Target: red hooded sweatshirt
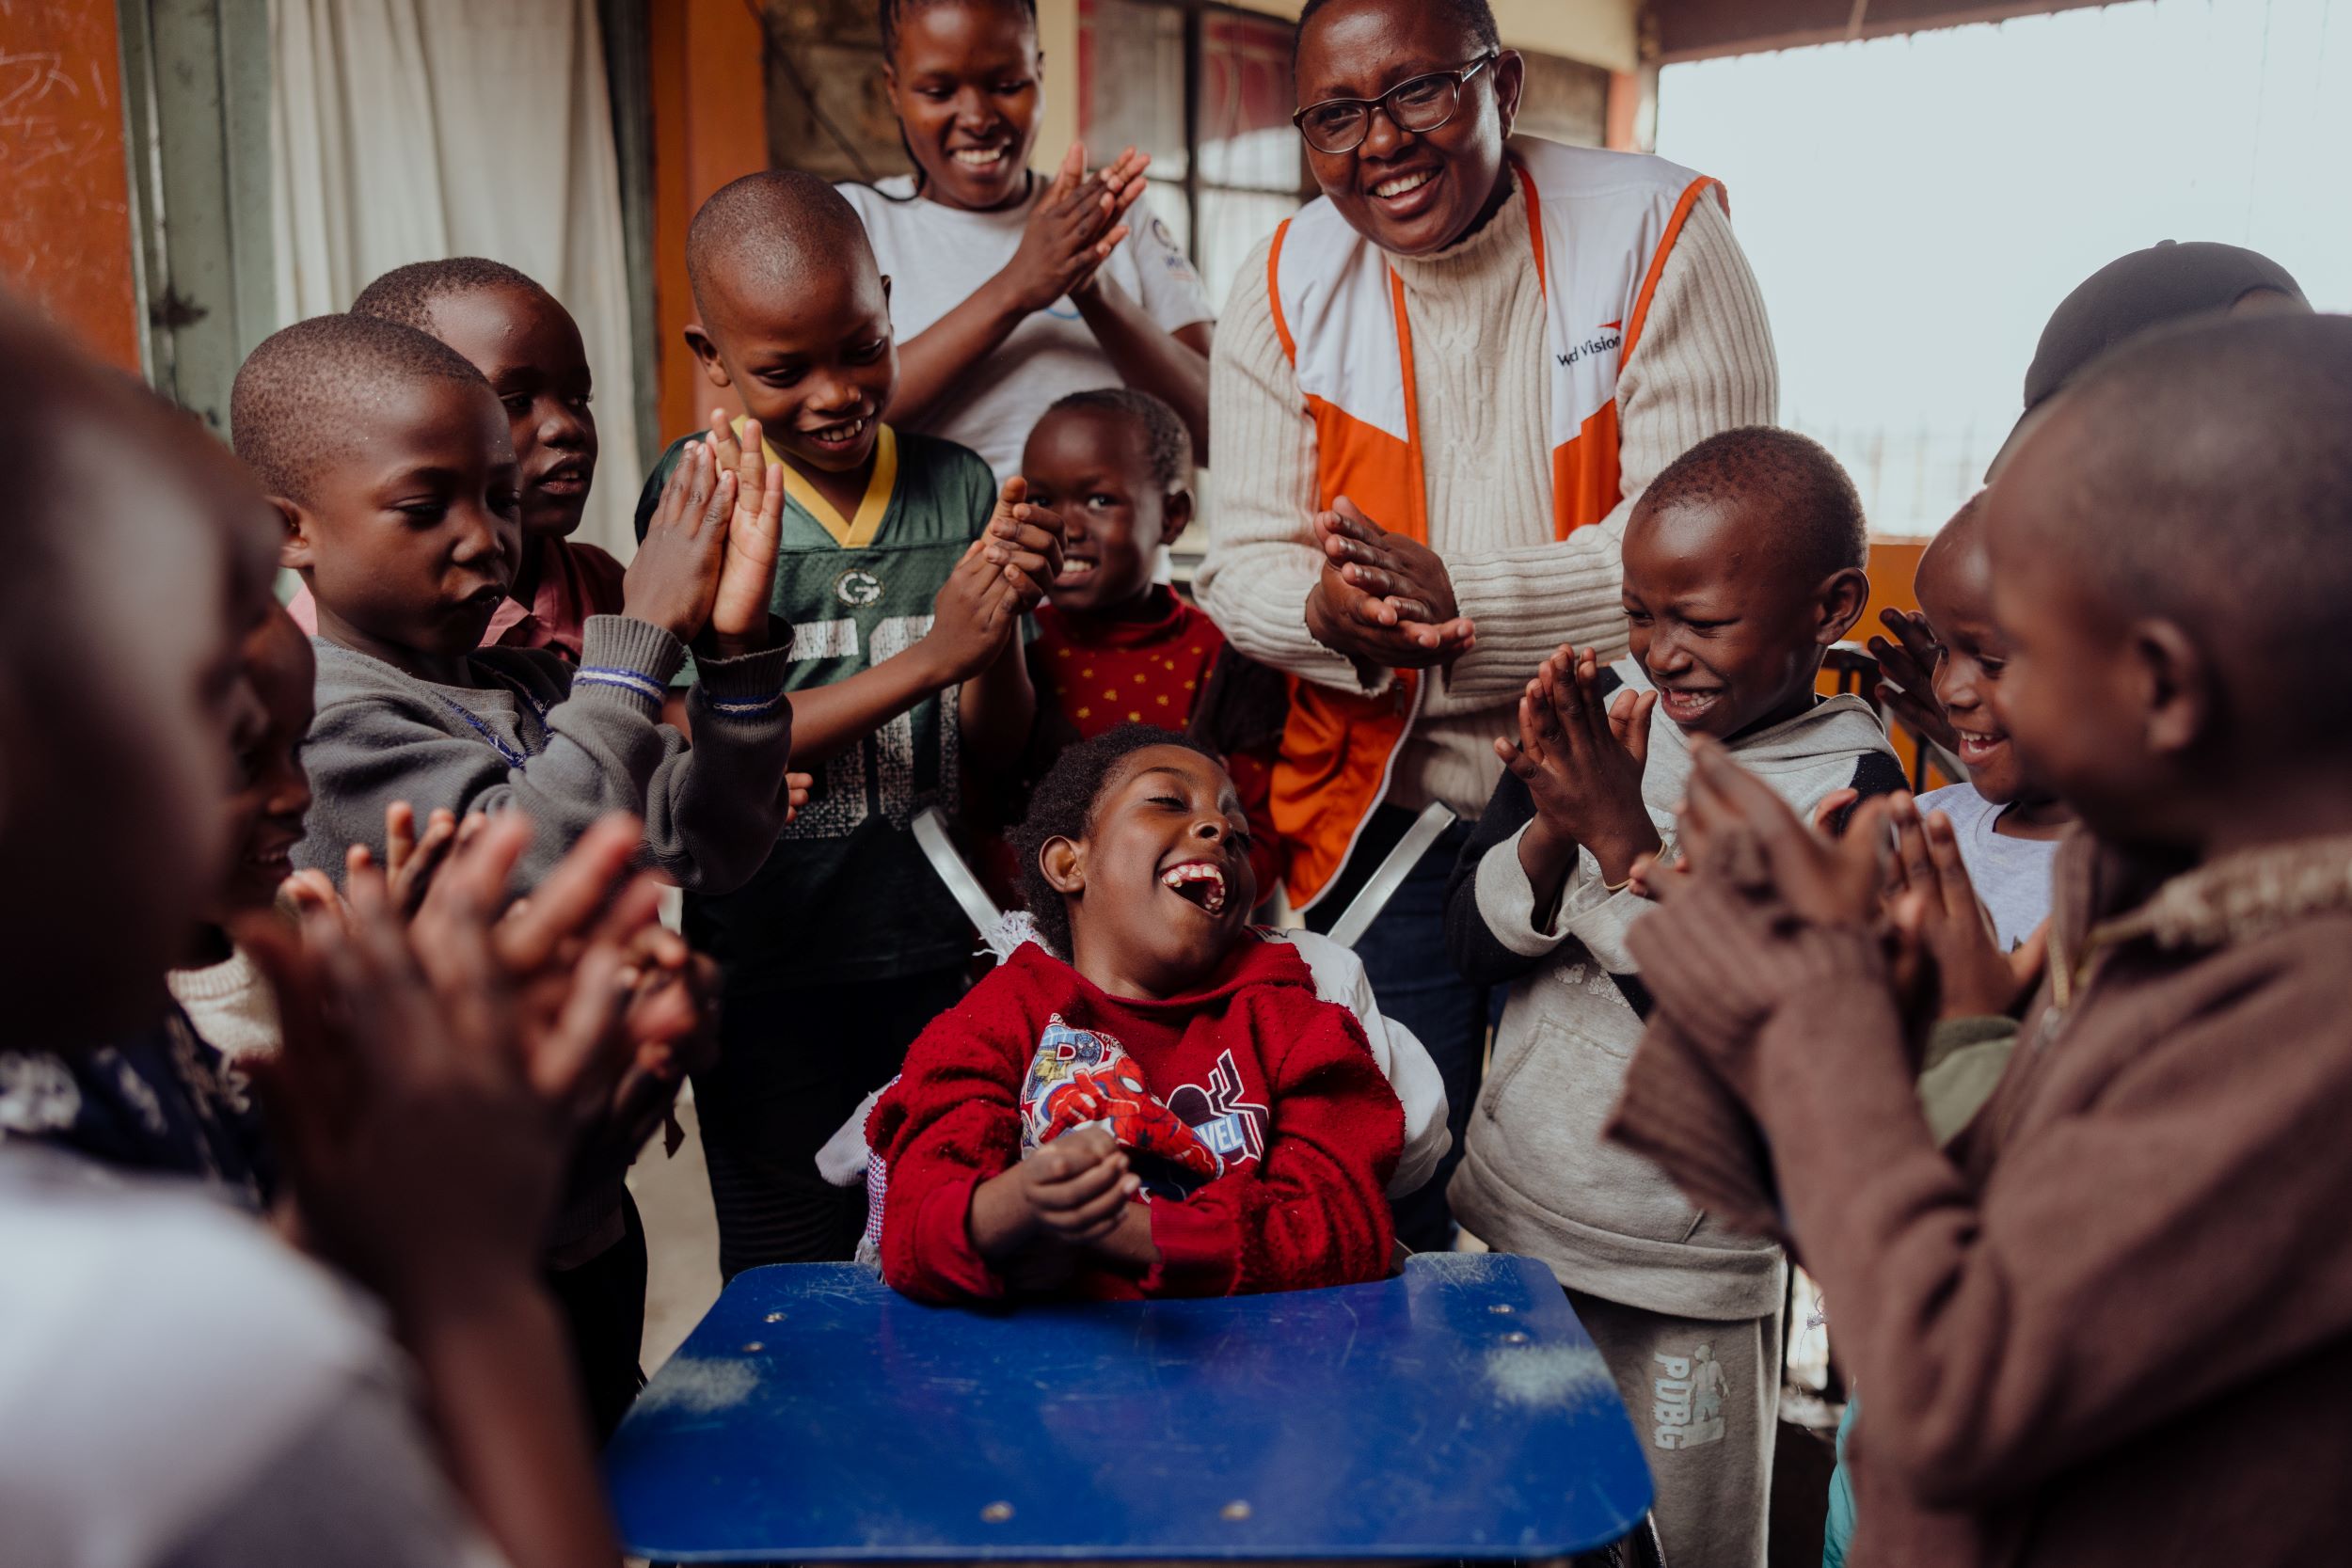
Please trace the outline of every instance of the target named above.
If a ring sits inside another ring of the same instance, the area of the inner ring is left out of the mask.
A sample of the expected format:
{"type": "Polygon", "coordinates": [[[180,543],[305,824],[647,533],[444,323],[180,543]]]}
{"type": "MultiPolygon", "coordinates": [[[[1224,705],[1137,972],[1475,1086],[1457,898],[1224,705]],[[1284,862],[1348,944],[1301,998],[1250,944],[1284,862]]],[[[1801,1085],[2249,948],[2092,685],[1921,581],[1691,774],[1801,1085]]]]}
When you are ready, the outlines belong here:
{"type": "Polygon", "coordinates": [[[873,1109],[867,1140],[888,1169],[881,1246],[884,1276],[895,1289],[921,1300],[994,1299],[1009,1286],[973,1246],[966,1223],[975,1187],[1018,1164],[1023,1148],[1025,1085],[1049,1031],[1121,1053],[1150,1096],[1177,1114],[1216,1154],[1221,1173],[1183,1196],[1151,1200],[1151,1233],[1161,1261],[1140,1276],[1108,1267],[1081,1270],[1069,1292],[1096,1299],[1231,1294],[1359,1283],[1387,1274],[1394,1237],[1385,1188],[1402,1150],[1403,1112],[1352,1013],[1317,998],[1311,974],[1293,947],[1248,934],[1204,990],[1163,1003],[1113,998],[1033,942],[1024,945],[913,1043],[902,1076],[873,1109]]]}

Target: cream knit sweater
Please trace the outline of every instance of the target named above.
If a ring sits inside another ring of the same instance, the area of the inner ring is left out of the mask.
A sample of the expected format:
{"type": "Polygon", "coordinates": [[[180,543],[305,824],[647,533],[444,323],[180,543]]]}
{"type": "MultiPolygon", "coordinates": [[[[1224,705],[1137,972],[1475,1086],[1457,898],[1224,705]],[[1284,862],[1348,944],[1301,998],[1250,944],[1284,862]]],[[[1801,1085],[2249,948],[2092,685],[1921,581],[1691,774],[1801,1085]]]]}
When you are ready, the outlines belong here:
{"type": "MultiPolygon", "coordinates": [[[[1604,663],[1625,650],[1619,546],[1633,499],[1665,465],[1709,434],[1775,419],[1778,372],[1762,297],[1722,209],[1711,199],[1695,203],[1663,270],[1638,346],[1618,380],[1622,501],[1601,523],[1554,541],[1545,323],[1523,198],[1516,188],[1492,221],[1463,244],[1431,258],[1391,258],[1405,286],[1413,339],[1431,546],[1447,563],[1461,612],[1476,624],[1476,647],[1431,688],[1393,778],[1390,800],[1413,810],[1437,800],[1469,819],[1481,813],[1501,772],[1491,740],[1516,732],[1515,700],[1537,666],[1562,642],[1600,645],[1604,663]]],[[[1313,541],[1316,436],[1273,324],[1267,288],[1268,236],[1245,263],[1218,325],[1212,361],[1211,420],[1217,436],[1212,534],[1195,583],[1202,605],[1244,653],[1283,671],[1342,689],[1365,690],[1351,661],[1310,637],[1303,610],[1322,562],[1313,541]]]]}

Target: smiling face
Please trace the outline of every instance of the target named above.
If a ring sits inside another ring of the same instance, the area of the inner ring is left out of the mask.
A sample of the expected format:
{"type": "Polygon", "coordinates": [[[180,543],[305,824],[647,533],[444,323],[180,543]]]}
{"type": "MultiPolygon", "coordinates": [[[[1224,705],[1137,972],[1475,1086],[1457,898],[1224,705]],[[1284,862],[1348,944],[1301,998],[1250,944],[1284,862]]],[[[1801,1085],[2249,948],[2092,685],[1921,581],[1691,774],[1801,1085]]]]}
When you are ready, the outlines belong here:
{"type": "Polygon", "coordinates": [[[987,212],[1021,200],[1027,191],[1026,169],[1041,110],[1040,62],[1034,24],[1021,7],[1003,0],[943,0],[908,8],[898,21],[895,49],[883,71],[885,86],[913,156],[922,170],[924,195],[950,207],[987,212]]]}
{"type": "Polygon", "coordinates": [[[1724,739],[1796,716],[1811,705],[1823,653],[1851,628],[1867,602],[1867,581],[1862,571],[1846,567],[1817,582],[1794,553],[1757,546],[1776,527],[1767,505],[1756,500],[1700,499],[1636,509],[1625,537],[1623,598],[1632,654],[1661,693],[1661,711],[1686,732],[1724,739]]]}
{"type": "MultiPolygon", "coordinates": [[[[1469,234],[1507,193],[1506,140],[1518,105],[1524,63],[1508,51],[1463,86],[1457,110],[1445,124],[1425,133],[1403,132],[1385,112],[1375,112],[1361,146],[1336,155],[1306,148],[1307,161],[1323,191],[1353,229],[1392,255],[1421,256],[1445,249],[1469,234]]],[[[1408,0],[1333,0],[1299,36],[1294,75],[1299,108],[1335,98],[1375,100],[1401,83],[1431,73],[1467,69],[1485,50],[1442,7],[1408,0]]]]}
{"type": "Polygon", "coordinates": [[[1057,610],[1081,616],[1113,611],[1142,599],[1153,586],[1159,547],[1176,538],[1192,515],[1190,492],[1165,490],[1151,471],[1148,436],[1132,417],[1108,409],[1067,408],[1049,413],[1033,430],[1024,452],[1022,469],[1033,502],[1058,512],[1067,531],[1063,573],[1048,594],[1057,610]]]}
{"type": "Polygon", "coordinates": [[[1932,688],[1958,734],[1960,760],[1967,767],[1971,784],[1987,800],[2005,805],[2033,793],[1993,702],[2008,667],[2009,646],[1994,620],[1992,578],[1979,506],[1949,522],[1922,557],[1914,587],[1939,645],[1932,688]]]}
{"type": "Polygon", "coordinates": [[[519,474],[522,531],[530,540],[565,538],[579,528],[595,472],[599,443],[591,404],[593,380],[579,329],[567,310],[541,291],[496,286],[447,294],[432,303],[430,331],[480,369],[505,410],[519,474]]]}
{"type": "Polygon", "coordinates": [[[1111,994],[1161,1000],[1198,987],[1221,965],[1257,901],[1246,816],[1232,782],[1216,762],[1184,746],[1144,746],[1116,766],[1097,797],[1084,837],[1050,839],[1040,853],[1049,883],[1065,898],[1070,916],[1073,966],[1111,994]]]}
{"type": "Polygon", "coordinates": [[[417,377],[386,386],[375,407],[356,409],[343,420],[344,441],[316,461],[306,499],[284,501],[292,526],[283,563],[304,575],[318,604],[321,632],[334,641],[416,672],[416,661],[457,659],[476,647],[516,572],[521,552],[516,468],[505,412],[480,382],[417,377]]]}
{"type": "Polygon", "coordinates": [[[898,386],[898,362],[888,312],[889,287],[865,248],[836,264],[808,268],[792,288],[754,290],[731,288],[723,267],[714,268],[704,323],[688,328],[688,336],[712,385],[736,388],[748,412],[761,422],[767,441],[794,467],[827,474],[850,474],[871,461],[882,418],[898,386]]]}
{"type": "Polygon", "coordinates": [[[304,836],[305,819],[313,797],[300,750],[314,715],[315,657],[308,641],[289,616],[273,604],[268,614],[244,641],[242,663],[261,705],[259,730],[238,747],[235,789],[229,801],[230,838],[233,856],[215,924],[230,915],[269,908],[292,869],[291,850],[304,836]]]}

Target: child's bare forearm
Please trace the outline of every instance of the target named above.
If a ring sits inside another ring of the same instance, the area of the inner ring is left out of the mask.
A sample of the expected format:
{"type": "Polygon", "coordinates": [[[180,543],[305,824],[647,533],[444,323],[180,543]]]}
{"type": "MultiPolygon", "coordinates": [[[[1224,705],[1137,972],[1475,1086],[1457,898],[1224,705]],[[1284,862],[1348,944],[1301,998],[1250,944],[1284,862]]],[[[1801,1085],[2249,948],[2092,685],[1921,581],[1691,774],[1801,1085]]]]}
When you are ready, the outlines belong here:
{"type": "Polygon", "coordinates": [[[998,348],[1027,314],[993,278],[925,330],[898,345],[901,375],[889,410],[895,422],[911,422],[953,388],[982,359],[998,348]]]}
{"type": "Polygon", "coordinates": [[[1205,323],[1182,329],[1183,336],[1163,327],[1135,300],[1108,277],[1098,277],[1094,287],[1080,292],[1075,300],[1081,314],[1124,383],[1160,397],[1175,409],[1193,436],[1198,462],[1209,462],[1208,375],[1209,362],[1206,341],[1211,329],[1205,323]]]}
{"type": "Polygon", "coordinates": [[[961,743],[973,768],[984,773],[1001,772],[1016,765],[1025,748],[1035,721],[1036,700],[1021,640],[1016,635],[982,673],[961,684],[958,702],[961,743]]]}
{"type": "Polygon", "coordinates": [[[946,683],[919,643],[859,673],[827,685],[803,688],[793,692],[793,765],[805,771],[831,759],[921,702],[946,683]]]}
{"type": "Polygon", "coordinates": [[[485,1532],[516,1568],[567,1568],[619,1560],[570,1364],[562,1348],[566,1337],[553,1304],[535,1281],[519,1273],[502,1283],[477,1277],[434,1305],[420,1305],[402,1314],[403,1338],[420,1367],[452,1480],[485,1532]]]}

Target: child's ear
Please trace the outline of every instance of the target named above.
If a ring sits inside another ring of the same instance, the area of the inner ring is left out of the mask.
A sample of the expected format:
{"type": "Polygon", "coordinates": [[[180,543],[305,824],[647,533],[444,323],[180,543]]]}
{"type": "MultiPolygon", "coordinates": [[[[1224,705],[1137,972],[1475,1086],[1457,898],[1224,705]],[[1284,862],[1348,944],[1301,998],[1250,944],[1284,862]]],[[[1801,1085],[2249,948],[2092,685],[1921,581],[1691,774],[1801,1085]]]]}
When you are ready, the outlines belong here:
{"type": "Polygon", "coordinates": [[[1173,546],[1195,516],[1195,500],[1189,489],[1179,487],[1168,492],[1163,501],[1163,524],[1160,543],[1164,546],[1173,546]]]}
{"type": "Polygon", "coordinates": [[[2195,643],[2171,621],[2154,620],[2137,623],[2125,633],[2141,706],[2145,743],[2152,753],[2175,757],[2188,752],[2208,733],[2216,707],[2215,671],[2195,643]]]}
{"type": "Polygon", "coordinates": [[[1084,890],[1083,852],[1077,843],[1066,837],[1055,837],[1047,841],[1039,851],[1041,868],[1048,883],[1056,892],[1066,895],[1081,894],[1084,890]]]}
{"type": "Polygon", "coordinates": [[[315,564],[315,521],[301,504],[284,497],[270,497],[267,502],[281,521],[279,562],[283,569],[300,571],[315,564]]]}
{"type": "Polygon", "coordinates": [[[731,379],[713,342],[698,321],[690,321],[683,328],[684,339],[710,384],[720,388],[731,388],[731,379]]]}
{"type": "Polygon", "coordinates": [[[1867,573],[1859,568],[1850,567],[1840,570],[1823,582],[1817,594],[1819,619],[1816,634],[1817,644],[1825,648],[1842,640],[1861,618],[1867,605],[1870,590],[1867,573]]]}

